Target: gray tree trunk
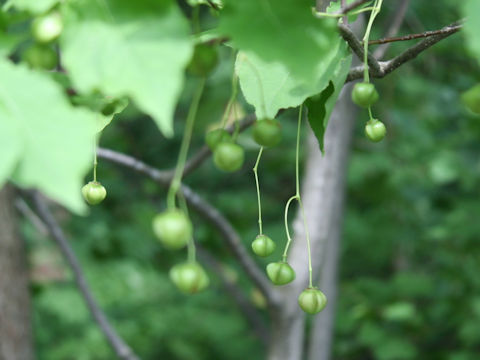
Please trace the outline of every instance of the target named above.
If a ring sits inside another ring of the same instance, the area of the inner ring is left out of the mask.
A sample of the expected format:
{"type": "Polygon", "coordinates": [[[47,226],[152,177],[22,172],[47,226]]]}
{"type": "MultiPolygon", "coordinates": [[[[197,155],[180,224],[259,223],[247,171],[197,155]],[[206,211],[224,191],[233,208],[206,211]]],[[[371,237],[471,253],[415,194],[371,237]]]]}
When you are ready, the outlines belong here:
{"type": "MultiPolygon", "coordinates": [[[[314,342],[320,341],[325,346],[330,343],[331,325],[333,321],[334,308],[336,268],[339,238],[342,216],[342,205],[344,197],[345,177],[348,157],[356,112],[350,100],[351,86],[345,86],[330,119],[325,138],[325,156],[320,153],[317,140],[309,132],[308,145],[308,154],[302,186],[302,195],[311,241],[312,258],[314,274],[317,278],[323,263],[326,259],[329,271],[325,272],[327,289],[323,289],[330,298],[327,307],[323,312],[323,318],[329,319],[329,325],[322,324],[325,333],[320,337],[316,331],[314,342]],[[330,251],[326,247],[327,239],[333,239],[330,251]]],[[[282,300],[280,308],[272,310],[272,339],[268,360],[298,360],[303,358],[303,351],[305,343],[305,316],[298,306],[297,301],[298,296],[308,285],[307,247],[303,225],[301,218],[298,213],[293,224],[294,232],[294,237],[289,256],[289,263],[295,269],[297,277],[293,283],[277,289],[282,300]]],[[[310,359],[319,359],[317,356],[310,359]]]]}
{"type": "Polygon", "coordinates": [[[7,186],[0,190],[0,360],[31,360],[33,357],[30,322],[30,297],[28,285],[28,271],[23,242],[18,238],[16,224],[16,215],[13,206],[11,189],[7,186]]]}

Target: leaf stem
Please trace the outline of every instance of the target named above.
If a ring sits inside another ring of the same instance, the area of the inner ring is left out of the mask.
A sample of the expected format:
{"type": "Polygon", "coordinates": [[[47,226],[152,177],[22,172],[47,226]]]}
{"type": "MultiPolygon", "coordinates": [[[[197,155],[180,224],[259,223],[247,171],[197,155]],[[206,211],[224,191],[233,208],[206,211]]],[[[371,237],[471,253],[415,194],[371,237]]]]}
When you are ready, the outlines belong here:
{"type": "MultiPolygon", "coordinates": [[[[196,260],[196,248],[193,236],[192,236],[187,245],[187,249],[188,253],[187,258],[188,262],[195,262],[196,260]]],[[[189,216],[187,203],[184,194],[180,190],[177,194],[179,201],[180,206],[185,215],[189,216]]]]}
{"type": "Polygon", "coordinates": [[[255,178],[257,195],[258,209],[258,219],[259,231],[259,235],[263,235],[262,223],[262,219],[261,200],[260,191],[258,175],[258,167],[263,151],[263,146],[262,146],[259,151],[256,162],[253,169],[254,174],[255,178]]]}
{"type": "Polygon", "coordinates": [[[198,108],[201,96],[202,95],[206,79],[202,78],[199,83],[191,103],[187,117],[186,124],[181,145],[174,176],[171,183],[167,196],[167,205],[168,209],[172,210],[176,208],[175,203],[175,197],[180,187],[190,142],[194,126],[194,122],[198,108]]]}
{"type": "Polygon", "coordinates": [[[302,114],[303,108],[302,104],[299,110],[299,114],[297,128],[296,155],[295,177],[296,187],[296,192],[294,196],[290,197],[287,203],[285,208],[284,219],[287,238],[287,241],[284,252],[282,256],[282,261],[287,261],[288,250],[292,240],[289,230],[288,223],[288,215],[289,207],[292,201],[297,200],[300,207],[304,225],[306,238],[307,242],[308,262],[309,274],[309,283],[312,288],[312,268],[311,261],[310,240],[303,204],[301,200],[300,188],[299,173],[299,156],[300,148],[301,126],[302,114]]]}
{"type": "Polygon", "coordinates": [[[288,213],[291,202],[298,199],[298,195],[293,195],[295,196],[290,197],[286,204],[285,209],[284,216],[285,228],[287,237],[287,241],[282,257],[282,261],[285,262],[287,261],[288,251],[290,245],[292,240],[291,237],[289,230],[288,221],[288,213]]]}
{"type": "Polygon", "coordinates": [[[226,127],[227,121],[231,113],[232,108],[236,100],[238,92],[238,78],[234,72],[232,79],[232,88],[231,95],[227,104],[227,106],[222,118],[221,127],[223,129],[226,127]]]}
{"type": "Polygon", "coordinates": [[[384,0],[375,0],[369,20],[367,26],[365,34],[363,38],[364,46],[364,80],[367,84],[369,81],[369,74],[368,57],[368,53],[369,39],[372,26],[375,18],[378,14],[380,12],[383,1],[384,0]]]}
{"type": "Polygon", "coordinates": [[[98,134],[95,134],[94,145],[93,150],[94,154],[93,167],[93,181],[96,182],[97,182],[97,167],[98,163],[97,156],[97,151],[99,136],[98,134]]]}

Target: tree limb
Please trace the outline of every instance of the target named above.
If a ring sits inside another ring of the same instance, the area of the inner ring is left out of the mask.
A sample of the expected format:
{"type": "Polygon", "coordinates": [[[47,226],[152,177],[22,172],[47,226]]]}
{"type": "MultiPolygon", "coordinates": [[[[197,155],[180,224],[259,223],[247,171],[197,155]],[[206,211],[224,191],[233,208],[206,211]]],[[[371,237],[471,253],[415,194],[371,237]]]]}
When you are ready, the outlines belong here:
{"type": "MultiPolygon", "coordinates": [[[[225,239],[231,250],[238,260],[244,270],[266,298],[268,303],[275,307],[277,300],[269,282],[264,274],[258,267],[241,242],[240,237],[228,220],[214,207],[209,203],[203,199],[186,185],[182,185],[180,189],[189,205],[201,215],[206,220],[219,231],[225,239]]],[[[108,149],[98,148],[97,155],[101,158],[134,170],[147,176],[161,185],[165,187],[169,185],[170,179],[165,177],[165,173],[155,168],[150,166],[131,156],[108,149]]]]}
{"type": "MultiPolygon", "coordinates": [[[[352,50],[357,56],[362,62],[364,55],[364,50],[362,42],[360,41],[350,28],[350,27],[344,24],[338,23],[338,28],[342,37],[348,44],[352,50]]],[[[368,64],[370,68],[370,72],[378,76],[382,73],[381,67],[378,61],[373,55],[369,53],[367,58],[368,64]]],[[[360,66],[363,69],[364,64],[360,66]]]]}
{"type": "Polygon", "coordinates": [[[398,37],[389,37],[376,40],[373,40],[369,42],[370,45],[381,44],[385,44],[393,42],[403,41],[407,41],[415,39],[430,37],[435,35],[448,34],[454,33],[462,28],[462,25],[455,25],[447,27],[441,29],[432,31],[428,31],[421,33],[414,34],[410,34],[398,37]]]}
{"type": "Polygon", "coordinates": [[[75,254],[58,223],[50,211],[46,202],[40,193],[34,191],[32,197],[37,212],[39,216],[45,224],[51,236],[59,247],[63,255],[73,272],[75,281],[93,317],[108,340],[116,355],[123,360],[139,360],[138,356],[134,354],[132,350],[116,332],[107,320],[106,316],[97,303],[88,285],[84,274],[80,264],[75,254]]]}
{"type": "MultiPolygon", "coordinates": [[[[370,76],[374,78],[382,78],[389,74],[405,63],[415,58],[422,52],[434,45],[440,41],[459,31],[461,28],[458,23],[454,23],[443,28],[441,33],[429,37],[409,48],[397,56],[391,59],[392,60],[377,62],[380,66],[380,71],[370,68],[370,76]]],[[[347,77],[346,82],[349,82],[363,77],[363,65],[351,69],[347,77]]]]}

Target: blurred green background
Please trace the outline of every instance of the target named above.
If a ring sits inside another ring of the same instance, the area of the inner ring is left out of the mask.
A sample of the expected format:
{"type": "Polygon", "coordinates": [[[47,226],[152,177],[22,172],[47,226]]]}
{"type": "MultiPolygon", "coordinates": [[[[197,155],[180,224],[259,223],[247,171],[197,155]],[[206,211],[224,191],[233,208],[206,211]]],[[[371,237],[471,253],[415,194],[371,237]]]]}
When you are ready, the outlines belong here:
{"type": "MultiPolygon", "coordinates": [[[[476,360],[480,358],[480,220],[480,157],[480,118],[468,113],[459,102],[460,94],[480,80],[479,64],[467,54],[461,33],[439,43],[383,80],[374,81],[382,97],[374,112],[389,128],[387,139],[379,144],[369,143],[362,134],[367,112],[359,112],[348,176],[347,200],[342,243],[340,284],[334,344],[334,359],[391,360],[413,359],[476,360]]],[[[183,296],[169,282],[167,272],[172,265],[185,259],[187,253],[167,251],[155,240],[151,228],[151,218],[165,207],[165,190],[146,178],[100,160],[99,179],[108,188],[108,197],[102,205],[92,208],[89,217],[58,213],[84,268],[95,295],[118,331],[143,359],[201,360],[206,359],[264,359],[263,347],[234,303],[226,294],[216,274],[207,268],[213,284],[206,292],[193,296],[183,296]]],[[[50,240],[37,232],[28,222],[23,221],[22,231],[28,243],[31,264],[36,350],[39,359],[54,360],[113,359],[114,355],[90,316],[58,251],[50,240]]],[[[246,166],[238,173],[226,175],[217,171],[210,160],[184,181],[218,207],[238,230],[247,248],[257,232],[257,205],[252,169],[257,152],[247,131],[239,139],[247,150],[246,166]]],[[[100,145],[130,154],[156,167],[167,169],[175,164],[194,80],[189,79],[176,115],[176,138],[168,141],[160,135],[153,122],[130,107],[104,130],[100,145]]],[[[283,206],[294,190],[295,111],[287,111],[281,117],[284,139],[281,145],[265,153],[260,169],[265,223],[268,232],[276,241],[284,242],[283,206]]],[[[230,92],[231,54],[223,48],[223,61],[209,80],[196,125],[191,154],[202,145],[205,129],[219,121],[230,92]]],[[[258,294],[242,273],[218,234],[193,213],[196,240],[222,262],[228,274],[268,318],[258,294]]],[[[454,2],[443,0],[434,2],[412,1],[401,33],[405,34],[439,28],[460,18],[454,2]]],[[[371,37],[378,38],[389,21],[395,4],[387,2],[371,37]]],[[[386,55],[394,55],[412,43],[395,43],[386,55]]],[[[253,110],[245,105],[245,114],[253,110]]]]}

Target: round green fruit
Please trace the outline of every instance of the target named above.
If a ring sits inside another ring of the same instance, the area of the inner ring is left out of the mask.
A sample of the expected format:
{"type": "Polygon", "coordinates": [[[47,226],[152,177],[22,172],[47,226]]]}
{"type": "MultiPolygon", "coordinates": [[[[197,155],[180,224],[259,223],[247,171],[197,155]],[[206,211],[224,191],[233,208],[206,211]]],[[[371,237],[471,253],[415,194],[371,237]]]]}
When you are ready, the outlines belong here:
{"type": "Polygon", "coordinates": [[[86,202],[91,205],[95,205],[98,204],[104,200],[107,194],[106,189],[100,184],[102,183],[92,181],[82,187],[82,194],[86,202]]]}
{"type": "Polygon", "coordinates": [[[369,140],[373,142],[378,142],[382,140],[385,136],[386,134],[386,128],[384,124],[380,121],[376,119],[372,119],[367,122],[367,123],[365,127],[365,133],[369,140]]]}
{"type": "Polygon", "coordinates": [[[193,226],[187,215],[183,212],[177,209],[173,210],[167,210],[155,216],[152,224],[154,233],[163,245],[168,248],[174,250],[181,249],[192,239],[193,231],[193,226]]]}
{"type": "Polygon", "coordinates": [[[223,142],[218,144],[214,152],[213,156],[214,162],[217,168],[223,171],[228,172],[233,172],[241,168],[243,164],[244,160],[244,151],[242,147],[236,144],[229,142],[223,142]]]}
{"type": "Polygon", "coordinates": [[[40,43],[48,43],[58,38],[63,30],[63,22],[61,17],[58,12],[53,12],[46,15],[36,18],[32,23],[32,33],[36,41],[40,43]]]}
{"type": "Polygon", "coordinates": [[[477,84],[477,85],[464,92],[461,96],[462,103],[471,111],[476,114],[480,114],[480,84],[477,84]]]}
{"type": "Polygon", "coordinates": [[[299,305],[303,311],[309,314],[316,314],[323,310],[327,303],[327,299],[325,295],[319,290],[315,288],[307,288],[299,295],[298,300],[299,305]]]}
{"type": "Polygon", "coordinates": [[[266,270],[269,278],[273,284],[278,285],[283,285],[287,284],[291,282],[295,279],[295,272],[291,266],[287,263],[282,261],[283,262],[276,262],[268,264],[266,270]]]}
{"type": "Polygon", "coordinates": [[[356,83],[352,92],[352,101],[359,106],[366,108],[374,104],[378,100],[379,96],[377,90],[376,92],[375,86],[371,83],[356,83]]]}
{"type": "Polygon", "coordinates": [[[218,54],[216,48],[210,45],[206,44],[197,44],[194,49],[194,52],[191,60],[187,67],[188,72],[196,76],[207,76],[216,66],[218,62],[218,54]]]}
{"type": "Polygon", "coordinates": [[[184,263],[178,264],[171,268],[169,275],[170,279],[175,285],[178,289],[187,294],[193,294],[203,290],[208,286],[209,282],[208,276],[202,266],[196,262],[186,262],[184,263]]]}
{"type": "Polygon", "coordinates": [[[262,146],[269,147],[277,145],[281,140],[282,136],[280,123],[274,119],[264,119],[256,121],[256,122],[253,128],[253,137],[256,143],[262,146]]]}
{"type": "Polygon", "coordinates": [[[32,68],[36,69],[53,70],[57,65],[57,53],[50,46],[46,45],[35,44],[30,47],[23,52],[22,56],[23,60],[32,68]]]}
{"type": "Polygon", "coordinates": [[[270,255],[275,251],[276,245],[274,241],[270,238],[263,234],[259,234],[251,244],[253,252],[257,255],[261,257],[266,257],[270,255]]]}
{"type": "Polygon", "coordinates": [[[230,133],[224,129],[216,129],[208,132],[207,133],[205,137],[205,141],[208,147],[213,151],[214,151],[219,144],[225,142],[231,142],[232,140],[230,133]]]}

